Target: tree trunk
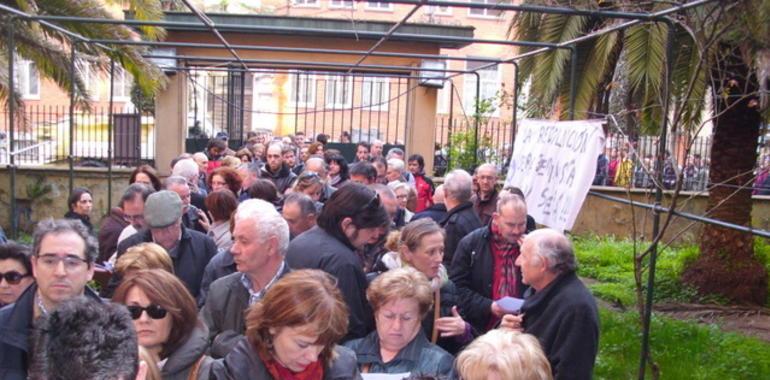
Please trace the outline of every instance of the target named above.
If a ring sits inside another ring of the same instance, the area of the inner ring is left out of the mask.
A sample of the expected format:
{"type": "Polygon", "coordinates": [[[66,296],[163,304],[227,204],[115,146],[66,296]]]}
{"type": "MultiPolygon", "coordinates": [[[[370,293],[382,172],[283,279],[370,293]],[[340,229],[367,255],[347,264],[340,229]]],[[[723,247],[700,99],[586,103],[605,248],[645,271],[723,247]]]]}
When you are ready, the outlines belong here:
{"type": "MultiPolygon", "coordinates": [[[[712,210],[709,217],[740,225],[751,226],[752,203],[750,188],[738,190],[738,186],[751,186],[752,171],[756,161],[756,145],[761,122],[757,93],[758,87],[757,77],[741,56],[736,47],[725,47],[712,73],[715,77],[712,83],[720,84],[722,88],[713,88],[712,98],[716,117],[714,121],[714,138],[711,151],[710,182],[708,209],[712,210]]],[[[767,297],[768,278],[765,268],[754,256],[752,235],[712,225],[705,225],[701,239],[701,255],[683,272],[683,281],[693,286],[702,293],[720,295],[735,303],[765,304],[767,297]]]]}

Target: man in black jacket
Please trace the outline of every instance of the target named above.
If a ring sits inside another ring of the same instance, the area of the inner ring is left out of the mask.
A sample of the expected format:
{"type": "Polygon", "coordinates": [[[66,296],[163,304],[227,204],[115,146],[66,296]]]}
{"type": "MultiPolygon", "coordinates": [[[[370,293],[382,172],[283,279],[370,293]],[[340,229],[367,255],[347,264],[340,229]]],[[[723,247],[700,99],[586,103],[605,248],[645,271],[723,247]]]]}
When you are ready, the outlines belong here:
{"type": "Polygon", "coordinates": [[[33,246],[31,262],[36,283],[28,287],[15,303],[0,309],[0,379],[9,380],[26,380],[30,357],[29,337],[36,319],[57,309],[59,305],[68,300],[84,295],[101,302],[99,297],[85,285],[92,279],[94,272],[94,264],[98,254],[96,241],[89,233],[85,226],[77,220],[43,220],[38,223],[33,238],[33,246]]]}
{"type": "Polygon", "coordinates": [[[479,333],[483,333],[496,325],[504,313],[496,301],[505,296],[521,298],[526,287],[522,282],[521,270],[514,264],[519,255],[521,240],[526,232],[526,205],[521,197],[511,194],[502,194],[500,198],[490,224],[474,231],[461,240],[450,268],[450,278],[457,287],[467,320],[479,333]]]}
{"type": "Polygon", "coordinates": [[[457,169],[450,172],[445,178],[444,186],[445,202],[448,212],[445,218],[439,223],[445,230],[444,265],[448,268],[452,262],[452,258],[461,239],[473,231],[482,226],[480,219],[474,210],[471,200],[472,192],[472,178],[465,170],[457,169]]]}
{"type": "Polygon", "coordinates": [[[347,184],[336,191],[326,203],[317,220],[317,226],[303,233],[290,242],[286,258],[289,267],[295,270],[302,269],[320,269],[337,277],[337,284],[349,309],[349,325],[348,332],[343,341],[362,337],[369,333],[374,327],[373,315],[365,294],[367,284],[363,260],[355,251],[362,248],[367,244],[374,244],[388,227],[391,221],[376,192],[358,183],[347,184]]]}
{"type": "MultiPolygon", "coordinates": [[[[217,252],[217,248],[213,240],[205,234],[186,228],[182,224],[182,200],[175,192],[164,190],[155,193],[149,196],[145,205],[144,214],[148,229],[140,231],[118,244],[118,258],[129,248],[145,242],[155,242],[166,249],[173,261],[174,273],[187,287],[193,297],[198,297],[205,267],[211,259],[217,252]]],[[[111,280],[109,288],[116,287],[117,280],[111,280]]]]}
{"type": "Polygon", "coordinates": [[[596,303],[591,293],[583,284],[575,273],[577,263],[569,240],[560,232],[550,229],[542,229],[529,234],[524,240],[517,263],[521,268],[524,283],[529,284],[534,292],[524,302],[520,315],[506,315],[503,320],[502,327],[522,330],[537,337],[551,365],[555,379],[590,379],[598,350],[599,332],[599,321],[596,303]]]}
{"type": "Polygon", "coordinates": [[[281,195],[289,188],[297,175],[291,171],[288,165],[284,164],[282,153],[283,149],[281,143],[274,143],[267,148],[267,164],[262,168],[261,177],[269,180],[274,183],[278,191],[281,195]]]}
{"type": "Polygon", "coordinates": [[[212,282],[206,302],[200,313],[202,319],[209,328],[210,353],[213,358],[221,358],[231,351],[242,337],[246,329],[245,312],[248,307],[261,299],[269,288],[290,270],[284,259],[289,242],[289,228],[287,223],[275,209],[271,203],[257,199],[241,202],[234,216],[235,222],[233,233],[234,244],[230,250],[238,271],[212,282]]]}

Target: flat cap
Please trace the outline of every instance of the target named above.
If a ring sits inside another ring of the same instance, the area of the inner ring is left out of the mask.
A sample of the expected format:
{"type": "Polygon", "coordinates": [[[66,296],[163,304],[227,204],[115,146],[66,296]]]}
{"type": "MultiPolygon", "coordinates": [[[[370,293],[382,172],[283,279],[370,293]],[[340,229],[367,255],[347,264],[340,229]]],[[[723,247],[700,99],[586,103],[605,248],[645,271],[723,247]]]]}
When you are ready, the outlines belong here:
{"type": "Polygon", "coordinates": [[[152,194],[147,198],[144,209],[144,217],[149,227],[154,228],[161,228],[169,226],[179,221],[182,215],[182,201],[178,194],[172,191],[162,190],[152,194]]]}

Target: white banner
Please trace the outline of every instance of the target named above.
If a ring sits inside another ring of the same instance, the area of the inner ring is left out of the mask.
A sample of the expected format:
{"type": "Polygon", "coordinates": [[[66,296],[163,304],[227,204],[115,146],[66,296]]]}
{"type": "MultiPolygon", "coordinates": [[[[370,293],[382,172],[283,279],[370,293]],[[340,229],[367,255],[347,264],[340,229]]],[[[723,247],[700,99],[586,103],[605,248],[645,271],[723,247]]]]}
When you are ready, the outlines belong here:
{"type": "Polygon", "coordinates": [[[528,212],[540,224],[562,231],[571,229],[575,221],[591,185],[595,175],[598,156],[604,147],[603,120],[559,121],[537,120],[522,120],[519,124],[512,157],[506,180],[505,185],[519,187],[525,194],[528,212]]]}

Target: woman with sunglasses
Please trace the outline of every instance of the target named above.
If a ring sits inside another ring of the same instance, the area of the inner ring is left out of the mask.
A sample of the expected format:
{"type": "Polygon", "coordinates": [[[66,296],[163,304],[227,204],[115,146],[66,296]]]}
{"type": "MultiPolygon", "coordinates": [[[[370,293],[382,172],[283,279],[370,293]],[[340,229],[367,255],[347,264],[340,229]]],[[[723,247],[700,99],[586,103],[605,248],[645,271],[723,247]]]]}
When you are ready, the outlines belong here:
{"type": "Polygon", "coordinates": [[[27,247],[11,242],[6,244],[0,244],[0,307],[14,303],[24,290],[34,281],[31,270],[30,251],[27,247]]]}
{"type": "Polygon", "coordinates": [[[198,319],[196,302],[181,281],[172,274],[162,270],[153,269],[133,271],[123,280],[112,298],[113,302],[126,305],[133,318],[139,344],[158,358],[162,378],[166,380],[185,379],[208,379],[212,359],[205,355],[208,345],[208,330],[203,322],[198,319]]]}

